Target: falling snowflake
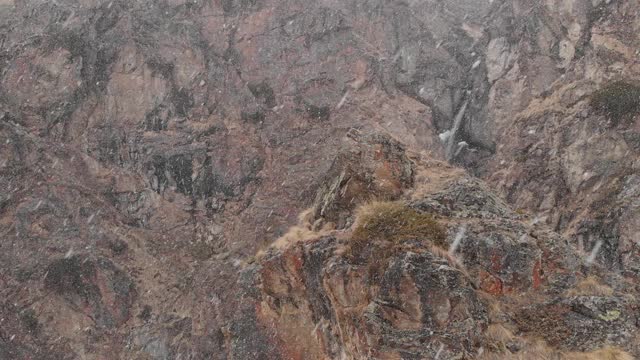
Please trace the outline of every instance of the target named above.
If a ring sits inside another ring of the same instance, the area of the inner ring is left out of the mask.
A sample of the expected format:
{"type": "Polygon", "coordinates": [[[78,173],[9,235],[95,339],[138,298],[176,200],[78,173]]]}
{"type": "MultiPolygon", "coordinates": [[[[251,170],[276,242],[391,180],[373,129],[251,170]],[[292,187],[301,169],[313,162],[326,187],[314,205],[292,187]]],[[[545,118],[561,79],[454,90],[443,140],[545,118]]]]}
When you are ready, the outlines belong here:
{"type": "Polygon", "coordinates": [[[587,265],[591,265],[595,260],[602,245],[603,245],[603,241],[602,240],[598,240],[595,245],[590,254],[585,260],[585,261],[587,265]]]}
{"type": "Polygon", "coordinates": [[[453,255],[459,246],[461,242],[464,238],[464,236],[466,232],[466,225],[463,225],[458,231],[454,240],[449,249],[449,254],[453,255]]]}

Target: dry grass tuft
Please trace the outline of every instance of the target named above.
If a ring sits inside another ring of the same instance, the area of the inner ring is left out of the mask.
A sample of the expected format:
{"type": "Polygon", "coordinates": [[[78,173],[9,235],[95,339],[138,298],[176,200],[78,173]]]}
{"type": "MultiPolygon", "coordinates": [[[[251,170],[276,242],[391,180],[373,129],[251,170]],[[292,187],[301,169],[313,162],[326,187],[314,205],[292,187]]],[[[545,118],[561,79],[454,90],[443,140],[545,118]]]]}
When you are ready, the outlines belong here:
{"type": "Polygon", "coordinates": [[[420,200],[445,189],[451,183],[465,175],[464,171],[445,162],[434,160],[428,160],[426,163],[422,161],[421,166],[417,167],[416,171],[414,188],[408,194],[410,199],[415,200],[420,200]]]}
{"type": "Polygon", "coordinates": [[[356,222],[352,237],[352,244],[356,250],[364,248],[374,241],[386,241],[398,243],[408,240],[426,240],[439,247],[446,248],[446,230],[430,215],[419,212],[399,202],[385,202],[375,201],[359,207],[356,213],[356,222]]]}
{"type": "Polygon", "coordinates": [[[489,340],[496,342],[507,343],[515,338],[514,334],[509,330],[500,324],[490,324],[485,332],[485,337],[489,340]]]}
{"type": "Polygon", "coordinates": [[[613,290],[608,286],[601,283],[600,279],[592,275],[580,281],[571,289],[567,291],[567,296],[609,296],[613,295],[613,290]]]}
{"type": "MultiPolygon", "coordinates": [[[[428,251],[433,247],[446,247],[446,231],[431,215],[421,213],[399,202],[386,202],[376,201],[360,206],[356,212],[356,219],[351,237],[345,253],[350,259],[357,261],[367,259],[370,279],[375,279],[380,276],[390,261],[395,255],[409,251],[428,251]]],[[[453,258],[450,262],[460,265],[453,258]]]]}
{"type": "Polygon", "coordinates": [[[538,340],[519,339],[506,329],[499,325],[490,325],[485,334],[491,346],[476,358],[479,360],[633,360],[633,356],[623,350],[616,347],[609,346],[596,350],[588,352],[563,352],[548,346],[544,341],[538,340]],[[516,353],[512,353],[506,347],[506,343],[516,341],[520,343],[520,350],[516,353]]]}
{"type": "Polygon", "coordinates": [[[490,324],[484,334],[486,342],[485,343],[486,349],[490,352],[487,354],[502,354],[509,353],[509,350],[507,348],[507,344],[511,343],[515,337],[513,333],[502,325],[500,324],[490,324]]]}
{"type": "Polygon", "coordinates": [[[562,359],[565,360],[632,360],[635,358],[628,353],[616,347],[607,346],[607,347],[601,349],[586,353],[579,353],[575,352],[563,354],[562,359]]]}
{"type": "Polygon", "coordinates": [[[441,247],[433,245],[430,248],[430,252],[434,255],[442,259],[446,260],[451,267],[459,270],[471,281],[473,281],[471,277],[462,262],[454,255],[441,247]]]}
{"type": "MultiPolygon", "coordinates": [[[[294,244],[305,241],[314,239],[329,234],[334,228],[333,223],[327,223],[319,229],[316,229],[317,225],[313,223],[313,209],[307,209],[298,216],[298,224],[293,226],[283,235],[274,241],[269,247],[281,250],[289,247],[294,244]]],[[[260,258],[266,254],[266,250],[259,250],[255,257],[260,258]]]]}

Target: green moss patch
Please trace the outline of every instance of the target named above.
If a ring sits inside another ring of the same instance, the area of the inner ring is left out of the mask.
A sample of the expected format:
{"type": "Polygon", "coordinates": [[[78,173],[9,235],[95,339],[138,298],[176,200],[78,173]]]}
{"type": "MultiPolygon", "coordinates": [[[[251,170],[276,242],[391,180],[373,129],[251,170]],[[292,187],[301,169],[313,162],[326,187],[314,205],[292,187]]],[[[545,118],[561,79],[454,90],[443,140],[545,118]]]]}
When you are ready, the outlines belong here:
{"type": "Polygon", "coordinates": [[[617,125],[622,119],[636,115],[640,112],[640,86],[624,81],[615,81],[606,85],[592,94],[590,102],[591,107],[597,112],[605,115],[617,125]]]}
{"type": "Polygon", "coordinates": [[[392,257],[400,253],[408,251],[425,251],[433,245],[443,248],[447,248],[445,228],[429,214],[419,212],[399,202],[373,202],[359,208],[355,227],[350,240],[346,255],[350,258],[357,261],[366,260],[370,268],[370,276],[375,277],[381,275],[392,257]]]}
{"type": "Polygon", "coordinates": [[[419,212],[399,202],[376,202],[365,206],[358,212],[358,223],[351,238],[355,241],[384,240],[398,242],[410,239],[427,239],[439,246],[446,246],[446,234],[443,228],[431,215],[419,212]]]}

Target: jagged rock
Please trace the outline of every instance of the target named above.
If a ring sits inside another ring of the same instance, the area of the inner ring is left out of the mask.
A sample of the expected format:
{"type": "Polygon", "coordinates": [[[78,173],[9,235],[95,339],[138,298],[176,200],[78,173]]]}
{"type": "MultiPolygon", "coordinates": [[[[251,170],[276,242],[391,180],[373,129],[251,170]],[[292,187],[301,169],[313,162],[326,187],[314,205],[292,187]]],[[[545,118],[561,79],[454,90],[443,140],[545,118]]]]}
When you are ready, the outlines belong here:
{"type": "Polygon", "coordinates": [[[323,182],[317,192],[313,208],[313,218],[333,223],[339,228],[343,228],[351,223],[350,217],[357,206],[367,201],[378,198],[393,200],[398,198],[404,190],[412,186],[413,182],[413,166],[401,144],[387,136],[377,135],[365,136],[353,131],[349,137],[354,141],[336,157],[324,178],[323,182]]]}
{"type": "MultiPolygon", "coordinates": [[[[235,338],[246,338],[242,343],[235,343],[236,347],[253,348],[257,353],[262,354],[258,344],[270,344],[273,358],[360,358],[433,357],[438,351],[449,356],[471,354],[487,322],[486,310],[476,294],[464,272],[451,266],[446,260],[429,253],[405,253],[391,260],[379,283],[372,283],[368,278],[366,266],[349,263],[344,257],[336,253],[337,241],[332,237],[325,237],[292,248],[261,261],[260,265],[245,271],[256,280],[246,285],[246,294],[255,286],[255,290],[243,299],[251,305],[244,305],[236,322],[255,322],[255,332],[241,332],[230,334],[235,338]]],[[[232,353],[248,353],[243,348],[232,353]]]]}
{"type": "MultiPolygon", "coordinates": [[[[448,252],[421,242],[400,244],[400,250],[366,251],[356,257],[350,255],[351,230],[335,230],[329,235],[310,235],[299,241],[270,251],[245,270],[241,306],[233,323],[252,324],[251,328],[237,328],[229,336],[245,340],[233,342],[235,354],[267,354],[271,358],[435,358],[437,354],[451,358],[478,356],[484,344],[491,344],[490,325],[501,324],[518,329],[522,338],[512,339],[511,351],[517,353],[527,338],[541,338],[560,351],[592,351],[608,345],[618,345],[633,353],[638,352],[636,340],[632,335],[636,329],[634,310],[638,304],[632,292],[588,295],[567,291],[590,272],[577,252],[563,238],[513,211],[481,182],[449,169],[416,162],[416,171],[438,180],[415,184],[410,204],[416,209],[433,214],[449,228],[449,246],[460,238],[456,249],[448,252]]],[[[375,248],[380,239],[370,238],[368,247],[375,248]]]]}
{"type": "Polygon", "coordinates": [[[621,297],[578,296],[524,308],[516,316],[516,321],[519,325],[521,330],[535,334],[546,340],[554,346],[566,349],[593,350],[603,343],[616,344],[631,345],[633,353],[637,353],[638,349],[634,337],[637,330],[637,318],[635,314],[638,305],[637,301],[621,297]]]}
{"type": "Polygon", "coordinates": [[[136,296],[134,284],[124,272],[116,267],[107,259],[100,259],[96,261],[76,255],[71,257],[56,260],[47,267],[44,280],[45,288],[64,298],[74,306],[87,312],[90,317],[95,321],[96,325],[106,327],[116,327],[121,325],[129,319],[132,304],[136,296]]]}

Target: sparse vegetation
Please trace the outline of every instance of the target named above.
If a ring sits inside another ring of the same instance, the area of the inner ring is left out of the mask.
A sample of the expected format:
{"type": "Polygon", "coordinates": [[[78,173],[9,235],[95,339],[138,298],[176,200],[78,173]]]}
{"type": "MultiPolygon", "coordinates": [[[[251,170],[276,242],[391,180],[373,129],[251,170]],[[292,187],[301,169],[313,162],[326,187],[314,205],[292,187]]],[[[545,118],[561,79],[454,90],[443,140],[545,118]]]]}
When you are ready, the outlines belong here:
{"type": "Polygon", "coordinates": [[[149,305],[145,305],[143,308],[142,312],[138,315],[138,319],[139,318],[146,322],[147,321],[151,318],[152,314],[152,307],[149,305]]]}
{"type": "Polygon", "coordinates": [[[81,296],[83,298],[88,298],[98,292],[93,282],[97,272],[95,264],[91,261],[84,259],[77,255],[67,258],[58,259],[48,266],[44,281],[46,288],[52,290],[58,294],[62,295],[67,294],[73,294],[81,296]]]}
{"type": "Polygon", "coordinates": [[[596,111],[605,115],[616,125],[624,118],[640,113],[640,86],[624,81],[617,81],[608,84],[592,94],[590,102],[591,107],[596,111]]]}
{"type": "MultiPolygon", "coordinates": [[[[335,227],[333,223],[329,222],[319,226],[320,224],[314,221],[313,213],[313,209],[307,209],[298,216],[298,224],[289,228],[287,232],[274,241],[268,248],[285,249],[294,244],[308,240],[316,239],[322,236],[329,234],[335,227]]],[[[266,253],[266,249],[257,252],[255,256],[258,259],[263,257],[266,253]]]]}
{"type": "Polygon", "coordinates": [[[192,244],[191,249],[192,254],[194,258],[201,261],[205,261],[211,258],[215,254],[215,250],[212,245],[205,241],[197,241],[192,244]]]}
{"type": "Polygon", "coordinates": [[[502,325],[500,324],[490,324],[484,334],[487,341],[486,347],[492,352],[499,353],[503,353],[508,352],[507,345],[514,340],[515,337],[513,333],[502,325]]]}
{"type": "Polygon", "coordinates": [[[371,242],[377,240],[388,241],[396,243],[412,239],[419,240],[427,240],[439,247],[446,248],[446,231],[431,215],[419,212],[399,202],[372,202],[359,208],[356,214],[356,225],[351,238],[355,248],[364,248],[371,242]]]}
{"type": "Polygon", "coordinates": [[[567,292],[567,296],[609,296],[613,295],[613,290],[609,286],[602,284],[598,278],[594,276],[588,276],[588,277],[580,281],[571,289],[567,292]]]}
{"type": "Polygon", "coordinates": [[[266,81],[264,81],[257,83],[250,83],[247,85],[252,94],[259,100],[265,104],[269,108],[274,108],[277,104],[275,94],[273,90],[266,81]]]}
{"type": "Polygon", "coordinates": [[[574,352],[565,354],[563,358],[565,360],[632,360],[635,358],[628,353],[616,347],[608,346],[601,349],[590,352],[584,353],[580,353],[574,352]]]}
{"type": "Polygon", "coordinates": [[[39,330],[39,326],[40,326],[36,315],[34,310],[29,308],[24,310],[20,313],[20,319],[21,321],[29,332],[32,333],[36,334],[39,330]]]}
{"type": "Polygon", "coordinates": [[[308,227],[296,225],[291,227],[286,233],[277,239],[271,246],[278,249],[283,249],[293,244],[314,238],[319,235],[308,227]]]}
{"type": "Polygon", "coordinates": [[[380,202],[376,201],[361,206],[356,212],[356,220],[355,225],[346,254],[350,258],[357,261],[369,257],[369,276],[373,279],[378,277],[394,255],[410,249],[420,251],[446,248],[446,231],[431,215],[419,212],[399,202],[380,202]]]}
{"type": "Polygon", "coordinates": [[[489,341],[497,343],[497,346],[491,346],[477,359],[484,360],[543,360],[547,359],[564,360],[632,360],[633,358],[630,354],[621,349],[611,346],[607,346],[600,349],[588,352],[563,352],[549,346],[543,341],[516,337],[507,330],[501,326],[495,327],[492,324],[485,333],[489,341]],[[512,353],[507,347],[507,342],[518,342],[518,352],[512,353]]]}

